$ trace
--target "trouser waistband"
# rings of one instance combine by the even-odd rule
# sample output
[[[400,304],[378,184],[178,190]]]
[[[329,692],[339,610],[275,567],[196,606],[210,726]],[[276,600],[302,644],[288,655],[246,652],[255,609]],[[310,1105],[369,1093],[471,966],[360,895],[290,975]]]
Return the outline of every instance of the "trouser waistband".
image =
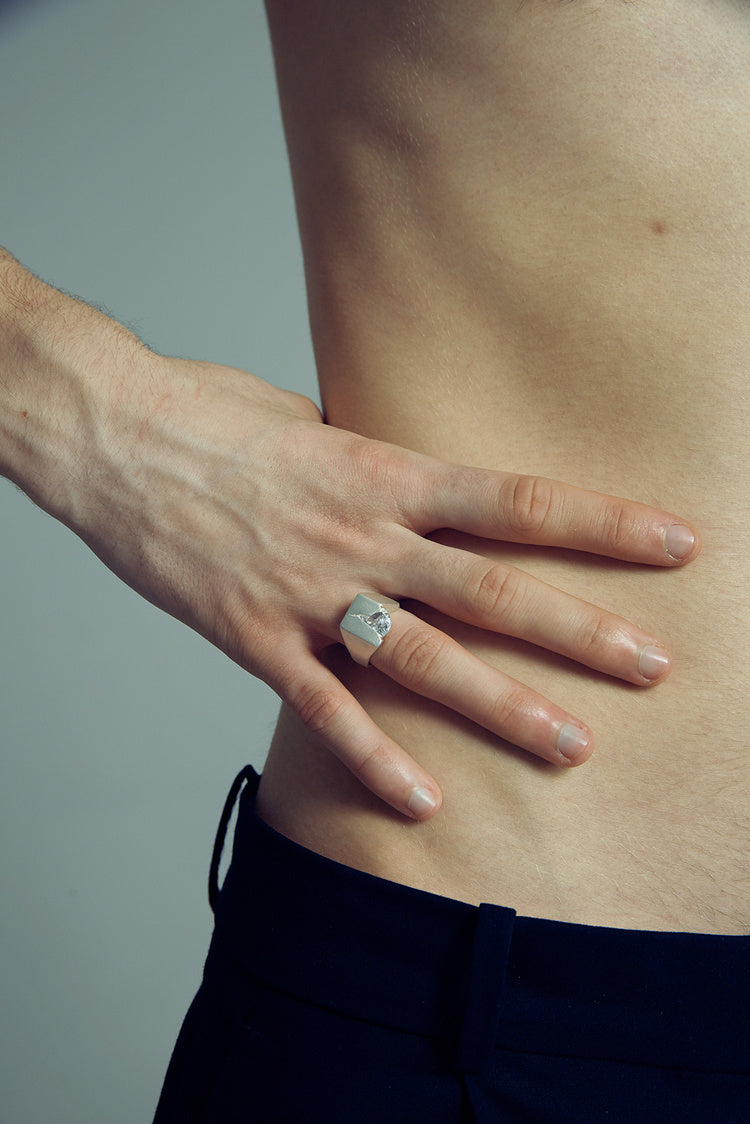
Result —
[[[216,926],[209,962],[228,955],[271,987],[342,1014],[452,1043],[459,1070],[478,1073],[492,1047],[542,1054],[609,1058],[641,1064],[743,1074],[750,1070],[750,937],[633,931],[518,917],[513,909],[490,904],[477,907],[394,883],[341,865],[293,842],[266,825],[253,810],[258,775],[245,769],[235,788],[244,782],[229,873],[216,900]]]

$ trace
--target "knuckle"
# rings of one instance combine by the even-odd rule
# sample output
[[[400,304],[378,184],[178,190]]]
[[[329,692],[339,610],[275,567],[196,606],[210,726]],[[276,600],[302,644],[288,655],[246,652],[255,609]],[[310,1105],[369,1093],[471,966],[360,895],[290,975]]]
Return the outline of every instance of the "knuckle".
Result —
[[[418,470],[414,455],[386,443],[357,436],[351,441],[348,466],[355,489],[370,508],[371,515],[379,520],[385,510],[398,517],[403,524],[411,526],[413,512],[427,507],[434,492],[434,484],[424,469]]]
[[[620,551],[632,538],[633,528],[631,520],[622,506],[608,506],[604,511],[600,528],[601,536],[603,540],[613,552]]]
[[[374,488],[378,495],[391,494],[398,480],[400,466],[398,451],[387,444],[357,436],[351,441],[350,452],[350,464],[354,471],[357,482],[369,495]]]
[[[555,492],[553,483],[541,477],[526,475],[522,475],[515,478],[512,482],[507,504],[507,514],[510,530],[521,536],[538,535],[547,525],[555,505]]]
[[[469,591],[469,603],[473,611],[484,619],[496,619],[508,614],[519,596],[521,587],[519,574],[511,568],[497,564],[491,566],[484,571],[479,580]]]
[[[388,767],[390,763],[390,755],[387,748],[384,744],[377,743],[352,756],[347,763],[351,771],[356,777],[369,786],[375,785],[378,779]]]
[[[492,721],[495,728],[501,731],[513,731],[528,714],[528,702],[527,691],[519,684],[508,687],[495,701],[492,710]]]
[[[600,654],[607,644],[611,633],[609,618],[602,612],[598,612],[594,610],[581,621],[577,634],[576,645],[576,656],[591,659]]]
[[[344,702],[337,691],[333,688],[313,686],[315,687],[303,687],[292,701],[293,707],[301,722],[315,734],[325,736],[330,727],[340,712]]]
[[[433,677],[437,666],[444,655],[448,641],[440,634],[420,626],[412,626],[390,647],[389,656],[391,672],[400,681],[415,685],[424,684]]]

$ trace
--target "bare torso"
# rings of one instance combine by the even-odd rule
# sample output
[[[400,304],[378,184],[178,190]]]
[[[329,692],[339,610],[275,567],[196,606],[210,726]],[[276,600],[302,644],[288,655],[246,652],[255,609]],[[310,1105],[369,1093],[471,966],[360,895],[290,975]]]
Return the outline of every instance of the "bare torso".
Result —
[[[454,538],[634,620],[671,644],[676,669],[666,683],[648,692],[624,685],[544,652],[428,614],[466,646],[583,718],[596,732],[597,751],[580,769],[559,771],[513,749],[470,723],[402,690],[376,671],[358,669],[341,649],[330,654],[337,671],[382,726],[439,778],[444,808],[426,824],[408,823],[373,798],[283,710],[259,793],[261,814],[286,835],[352,866],[468,902],[495,901],[526,914],[594,924],[731,933],[750,932],[750,829],[748,727],[750,686],[750,462],[750,5],[744,0],[513,0],[269,3],[304,244],[315,346],[327,422],[450,460],[549,476],[679,511],[702,530],[704,553],[687,569],[658,571],[582,556]]]

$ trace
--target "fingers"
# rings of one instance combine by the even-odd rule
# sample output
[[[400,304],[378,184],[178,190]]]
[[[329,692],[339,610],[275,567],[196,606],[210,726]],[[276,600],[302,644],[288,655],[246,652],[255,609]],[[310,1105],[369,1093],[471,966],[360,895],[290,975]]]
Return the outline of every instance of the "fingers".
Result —
[[[436,486],[425,510],[421,533],[446,527],[491,539],[575,549],[629,561],[666,566],[682,565],[692,560],[701,549],[697,530],[678,517],[637,502],[600,494],[541,477],[502,473],[435,463]]]
[[[404,594],[430,605],[449,616],[486,630],[521,639],[574,660],[586,666],[640,686],[651,685],[663,679],[670,671],[670,656],[667,648],[651,635],[622,618],[553,587],[509,565],[493,562],[468,552],[423,540],[417,552],[418,560],[410,577],[410,588],[404,588]]]
[[[366,787],[400,813],[416,820],[425,821],[438,810],[442,801],[442,794],[434,779],[413,760],[404,750],[382,732],[337,678],[313,657],[307,654],[302,670],[302,684],[285,693],[287,700],[303,723],[353,772]]]
[[[372,656],[371,663],[406,688],[452,709],[493,733],[547,761],[559,765],[577,765],[587,760],[593,749],[593,734],[584,724],[534,691],[496,670],[468,652],[452,639],[403,609],[393,614],[391,628],[383,642]]]

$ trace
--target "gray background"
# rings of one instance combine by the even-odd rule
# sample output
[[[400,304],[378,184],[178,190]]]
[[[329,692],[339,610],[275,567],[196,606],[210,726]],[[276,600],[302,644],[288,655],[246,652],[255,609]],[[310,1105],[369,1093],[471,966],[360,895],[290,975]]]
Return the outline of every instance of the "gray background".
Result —
[[[248,760],[261,763],[277,711],[276,697],[189,630],[150,606],[118,581],[70,532],[39,511],[7,481],[0,481],[0,764],[0,1124],[127,1124],[150,1120],[177,1029],[197,984],[211,929],[204,888],[213,835],[225,793],[236,771]],[[236,0],[30,0],[9,4],[0,2],[0,242],[43,278],[109,308],[159,351],[237,365],[289,388],[316,395],[293,206],[262,4]]]

